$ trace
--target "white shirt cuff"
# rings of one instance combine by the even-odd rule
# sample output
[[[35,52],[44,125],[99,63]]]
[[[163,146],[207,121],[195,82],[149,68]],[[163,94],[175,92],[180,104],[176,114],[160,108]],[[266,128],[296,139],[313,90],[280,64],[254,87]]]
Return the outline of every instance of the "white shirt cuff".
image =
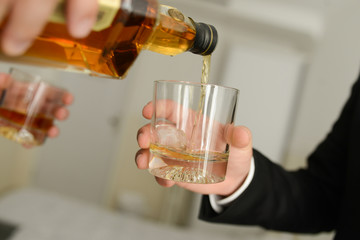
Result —
[[[210,203],[213,209],[216,213],[218,213],[222,212],[224,206],[230,203],[240,196],[250,184],[253,178],[255,170],[254,158],[252,157],[251,161],[250,168],[248,175],[243,183],[238,190],[237,190],[231,195],[225,198],[222,198],[221,196],[213,194],[209,194],[209,197]]]

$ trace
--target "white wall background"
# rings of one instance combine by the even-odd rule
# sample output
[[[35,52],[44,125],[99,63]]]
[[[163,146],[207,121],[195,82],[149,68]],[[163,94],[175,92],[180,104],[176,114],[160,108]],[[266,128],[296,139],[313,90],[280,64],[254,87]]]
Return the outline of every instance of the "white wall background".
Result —
[[[239,88],[240,96],[236,122],[247,126],[253,131],[255,147],[277,162],[289,168],[293,168],[303,165],[308,154],[325,135],[339,113],[359,70],[360,42],[360,2],[355,0],[226,0],[164,0],[163,3],[175,6],[196,20],[211,23],[217,27],[220,38],[218,47],[213,56],[211,77],[209,81]],[[141,109],[152,97],[152,81],[159,79],[171,79],[199,81],[201,72],[201,59],[197,56],[185,54],[172,58],[148,52],[143,52],[124,81],[104,80],[82,75],[32,68],[31,71],[38,71],[47,78],[52,78],[75,94],[76,101],[70,108],[71,114],[69,120],[58,124],[61,130],[60,138],[48,141],[42,148],[30,150],[24,159],[36,156],[33,171],[32,185],[61,193],[100,205],[109,204],[124,211],[134,211],[139,215],[155,219],[165,219],[174,222],[179,212],[190,212],[191,227],[223,232],[229,235],[238,235],[245,239],[306,239],[306,237],[265,232],[257,228],[249,228],[212,225],[197,221],[198,196],[192,208],[178,201],[188,199],[189,195],[178,189],[169,190],[158,187],[149,173],[137,170],[133,160],[137,149],[136,136],[137,128],[148,122],[141,117]],[[7,148],[6,156],[16,155],[17,145],[1,141],[2,149]],[[6,71],[10,65],[1,63],[0,70]],[[320,239],[331,239],[327,234],[316,236]]]

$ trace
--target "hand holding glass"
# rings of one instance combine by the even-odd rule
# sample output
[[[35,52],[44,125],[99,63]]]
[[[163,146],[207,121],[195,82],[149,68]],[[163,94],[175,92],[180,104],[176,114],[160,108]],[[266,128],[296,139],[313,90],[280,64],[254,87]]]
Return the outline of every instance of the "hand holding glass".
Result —
[[[32,75],[16,69],[11,69],[8,81],[8,85],[3,88],[0,94],[0,135],[17,142],[28,146],[39,145],[43,144],[47,136],[47,133],[53,125],[55,111],[64,106],[63,98],[67,91],[60,88],[52,86],[40,79],[40,77]]]
[[[152,118],[149,171],[154,175],[158,177],[179,182],[198,183],[215,183],[223,181],[225,177],[229,152],[229,147],[224,138],[224,132],[229,125],[233,123],[238,93],[237,89],[224,87],[215,85],[176,81],[156,81],[154,88],[154,97],[153,101],[154,109],[154,113]]]

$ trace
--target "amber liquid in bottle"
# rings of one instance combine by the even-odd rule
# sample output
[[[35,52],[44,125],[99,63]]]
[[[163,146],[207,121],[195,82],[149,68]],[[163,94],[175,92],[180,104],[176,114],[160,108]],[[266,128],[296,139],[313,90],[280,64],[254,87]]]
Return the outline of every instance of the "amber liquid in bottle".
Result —
[[[43,32],[35,41],[30,49],[25,53],[24,57],[12,59],[13,58],[5,59],[9,61],[13,60],[32,64],[45,65],[77,71],[87,71],[91,74],[105,77],[118,78],[122,78],[126,76],[127,71],[134,62],[142,49],[146,49],[168,55],[175,55],[188,50],[191,46],[195,37],[196,31],[180,20],[158,12],[159,5],[156,0],[123,0],[119,9],[111,25],[105,29],[98,31],[92,31],[89,36],[83,39],[75,39],[70,36],[65,24],[48,22]]]
[[[159,22],[149,40],[145,43],[144,49],[145,49],[160,53],[165,55],[169,55],[173,56],[184,52],[189,50],[193,44],[196,34],[195,28],[192,24],[186,21],[190,19],[188,19],[175,9],[167,6],[161,10],[168,12],[163,12],[159,14]]]

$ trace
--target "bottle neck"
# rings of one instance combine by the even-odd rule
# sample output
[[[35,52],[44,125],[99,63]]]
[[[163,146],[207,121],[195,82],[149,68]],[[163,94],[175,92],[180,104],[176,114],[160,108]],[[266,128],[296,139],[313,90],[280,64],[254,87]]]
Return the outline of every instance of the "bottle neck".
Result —
[[[195,54],[204,55],[202,56],[210,55],[215,49],[217,44],[218,38],[217,30],[216,30],[214,26],[208,24],[202,23],[194,23],[196,28],[196,35],[193,46],[189,49],[189,51]]]
[[[189,51],[195,54],[204,55],[208,55],[212,53],[216,46],[218,37],[216,29],[212,26],[204,23],[196,23],[191,18],[184,16],[178,9],[165,5],[160,5],[159,7],[157,23],[153,30],[152,34],[146,43],[144,48],[158,53],[173,56],[184,52]]]

